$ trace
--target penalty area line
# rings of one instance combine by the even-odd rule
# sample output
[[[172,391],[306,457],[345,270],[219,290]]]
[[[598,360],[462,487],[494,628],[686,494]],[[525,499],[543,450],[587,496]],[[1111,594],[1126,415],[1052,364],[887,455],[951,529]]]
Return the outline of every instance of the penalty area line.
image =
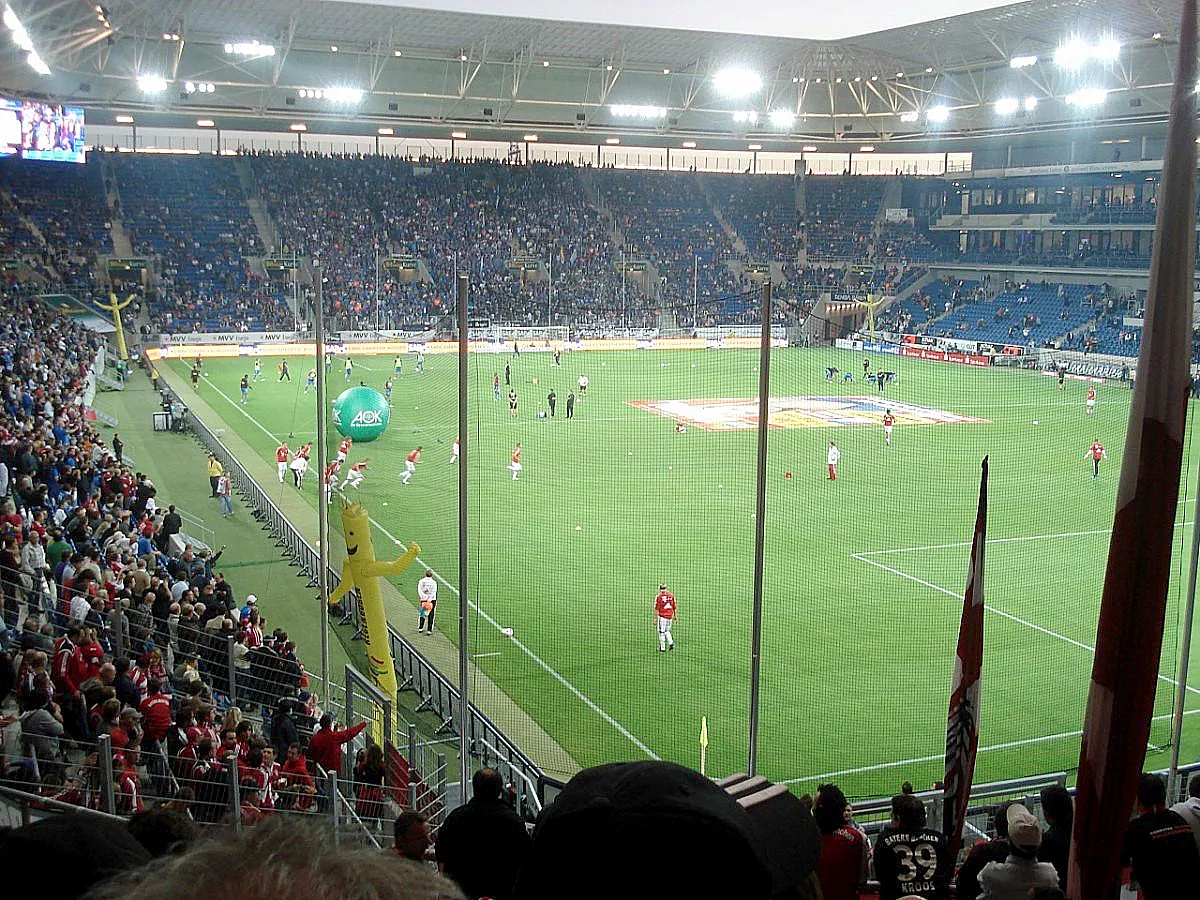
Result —
[[[821,782],[831,778],[884,770],[904,766],[940,761],[945,759],[945,753],[939,753],[914,758],[786,779],[778,783],[793,784],[807,782]],[[1077,730],[1011,741],[980,747],[978,753],[993,752],[1059,740],[1080,737],[1083,730]],[[1154,721],[1173,719],[1173,714],[1168,713],[1152,717]],[[1184,711],[1185,716],[1200,714],[1200,708]]]
[[[1001,609],[985,600],[984,608],[986,613],[991,613],[1086,651],[1094,655],[1095,647]],[[859,554],[851,554],[852,558],[881,569],[890,573],[961,601],[962,594],[864,556]],[[1179,681],[1157,672],[1157,679],[1177,688]],[[1185,684],[1185,690],[1190,693],[1200,695],[1200,689]]]
[[[516,637],[508,637],[512,642],[530,659],[649,758],[656,761],[662,759],[644,743]],[[279,438],[257,420],[239,403],[210,383],[212,388],[272,440],[278,442]],[[468,605],[473,609],[491,626],[500,631],[503,627],[476,603],[468,598]],[[368,517],[372,524],[405,553],[408,548],[374,518]],[[459,590],[418,556],[415,561],[434,572],[435,577],[458,598]]]

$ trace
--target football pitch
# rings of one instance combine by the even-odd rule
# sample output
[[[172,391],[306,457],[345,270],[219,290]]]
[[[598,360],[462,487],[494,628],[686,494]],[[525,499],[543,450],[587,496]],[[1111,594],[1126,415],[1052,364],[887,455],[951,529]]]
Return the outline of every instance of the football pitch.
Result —
[[[862,379],[863,356],[848,351],[785,349],[772,353],[759,750],[760,773],[811,790],[821,780],[836,780],[853,796],[890,795],[906,779],[923,788],[941,776],[947,703],[983,455],[991,461],[984,680],[978,782],[1075,768],[1131,392],[1120,384],[1099,384],[1096,414],[1084,411],[1088,383],[1021,371],[872,356],[870,364],[899,374],[883,395]],[[470,653],[477,668],[532,715],[581,765],[651,756],[698,765],[700,717],[709,719],[708,772],[721,775],[745,769],[748,735],[758,357],[754,350],[565,353],[556,369],[548,352],[470,357],[469,509]],[[371,508],[380,556],[391,542],[419,542],[422,562],[445,579],[439,594],[438,629],[457,641],[457,465],[449,463],[457,423],[457,358],[430,354],[420,375],[410,355],[393,384],[391,425],[377,442],[354,446],[350,462],[370,458],[366,481],[349,495]],[[311,361],[289,358],[292,382],[278,382],[275,357],[262,355],[264,377],[241,404],[238,381],[253,370],[250,359],[206,360],[199,395],[268,462],[280,438],[294,446],[315,436],[315,393],[303,391]],[[1189,421],[1168,614],[1148,766],[1166,767],[1196,481],[1196,423]],[[329,398],[361,382],[380,390],[393,371],[393,357],[355,356],[349,381],[338,356],[329,375]],[[662,581],[679,599],[674,651],[659,652],[651,604]],[[1182,760],[1200,755],[1200,653],[1193,653]],[[420,445],[422,456],[410,485],[401,484],[405,455]],[[410,599],[424,568],[414,564],[396,583]],[[582,373],[591,383],[567,420],[567,398]],[[829,441],[843,452],[836,482],[825,475]],[[1094,480],[1088,450],[1098,438],[1109,453]],[[885,445],[881,418],[889,408],[897,419],[890,447]],[[507,468],[515,443],[524,445],[519,481]],[[510,415],[504,366],[519,397],[518,415]],[[311,474],[304,488],[315,508],[318,482]],[[556,415],[543,417],[551,388],[557,395]],[[831,364],[856,378],[826,380]],[[486,680],[471,698],[487,709]],[[173,361],[174,371],[185,378],[191,363]]]

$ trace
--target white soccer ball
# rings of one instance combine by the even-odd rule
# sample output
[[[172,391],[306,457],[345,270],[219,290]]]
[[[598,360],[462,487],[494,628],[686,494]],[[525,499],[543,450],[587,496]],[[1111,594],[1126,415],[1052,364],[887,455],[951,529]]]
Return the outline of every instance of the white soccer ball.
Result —
[[[506,627],[501,629],[501,634],[506,637],[513,637],[514,633],[514,629],[510,627]]]
[[[632,456],[633,455],[633,451],[629,451],[628,454],[628,456]]]
[[[721,489],[723,489],[723,484],[718,484],[718,488]]]
[[[1035,419],[1034,419],[1032,423],[1035,426],[1040,424],[1039,420]]]
[[[691,366],[692,369],[696,368],[696,364],[694,363],[692,363]]]
[[[582,531],[582,527],[581,525],[577,525],[575,528],[576,531]]]
[[[669,464],[668,468],[669,470],[673,470],[673,466],[670,466]]]

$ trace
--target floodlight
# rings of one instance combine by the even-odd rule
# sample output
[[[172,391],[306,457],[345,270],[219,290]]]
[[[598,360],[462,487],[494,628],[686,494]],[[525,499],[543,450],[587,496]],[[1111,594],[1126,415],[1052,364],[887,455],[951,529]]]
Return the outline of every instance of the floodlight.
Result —
[[[616,137],[605,138],[605,143],[609,145],[616,145],[620,143],[620,138]]]
[[[30,50],[27,56],[27,63],[40,75],[46,76],[50,74],[50,70],[47,64],[44,62],[36,51]]]
[[[303,132],[307,131],[307,125],[304,123],[292,123],[289,127],[290,130],[294,132]]]
[[[1120,54],[1121,46],[1120,42],[1110,36],[1098,41],[1092,48],[1092,55],[1094,59],[1101,61],[1112,61],[1118,58]]]
[[[757,73],[750,70],[739,68],[727,68],[719,71],[714,75],[714,83],[718,92],[727,97],[743,97],[755,93],[762,88],[762,78]]]
[[[464,131],[453,131],[451,134],[451,138],[457,140],[466,139],[468,134]]]
[[[790,129],[794,123],[796,118],[796,114],[790,110],[782,109],[777,109],[769,112],[769,119],[773,127],[779,129]]]
[[[1066,104],[1082,108],[1087,108],[1102,105],[1107,97],[1108,90],[1103,88],[1080,88],[1065,97]]]
[[[265,57],[273,57],[276,53],[276,48],[272,45],[260,43],[257,39],[252,41],[230,42],[224,44],[224,50],[226,54],[256,58]]]
[[[759,114],[755,111],[737,111],[733,113],[733,119],[735,123],[757,124]]]
[[[762,150],[762,145],[755,143],[748,145],[748,150],[753,151],[758,151]]]
[[[196,123],[197,126],[203,128],[211,128],[215,127],[215,121],[211,119],[199,119]]]
[[[914,123],[918,121],[919,115],[917,111],[906,111],[900,115],[900,121],[903,123]]]
[[[859,152],[867,153],[874,152],[876,148],[872,145],[863,145],[859,147]]]
[[[394,135],[394,129],[389,127],[381,127],[377,129],[377,133],[382,136],[390,136]]]
[[[666,117],[668,110],[664,107],[648,105],[622,104],[614,104],[609,107],[610,112],[614,117],[654,119]]]
[[[325,97],[333,102],[342,103],[358,103],[362,101],[364,93],[361,89],[350,87],[333,87],[325,90]]]
[[[1023,105],[1025,111],[1032,111],[1036,109],[1039,101],[1036,96],[1031,95],[1024,98]]]
[[[522,139],[526,142],[536,142],[539,140],[539,136],[536,134],[525,134]]]
[[[682,142],[682,147],[686,149],[695,149],[698,144],[694,141],[689,141],[691,140]]]
[[[806,153],[817,152],[818,148],[814,145],[806,145],[802,146],[801,150]]]
[[[1014,69],[1026,68],[1035,65],[1038,61],[1037,55],[1020,55],[1010,58],[1010,67]]]
[[[132,115],[124,114],[119,114],[115,116],[115,122],[119,124],[133,124],[135,120]]]
[[[166,90],[168,85],[167,81],[160,76],[149,74],[142,74],[137,77],[136,82],[140,90],[145,93],[160,93]]]
[[[997,115],[1011,115],[1017,112],[1020,106],[1018,99],[1014,97],[1006,97],[995,100],[994,109]]]
[[[950,109],[944,105],[936,105],[927,109],[926,116],[928,121],[936,123],[943,123],[948,120],[950,113]]]

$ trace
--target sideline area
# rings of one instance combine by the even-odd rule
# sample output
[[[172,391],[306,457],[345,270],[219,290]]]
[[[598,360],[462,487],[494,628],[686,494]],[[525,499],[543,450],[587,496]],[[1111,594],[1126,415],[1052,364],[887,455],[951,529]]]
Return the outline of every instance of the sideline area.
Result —
[[[219,521],[214,502],[209,500],[203,448],[191,437],[171,432],[154,434],[151,429],[152,412],[158,408],[145,374],[137,373],[122,393],[97,395],[97,407],[116,414],[123,423],[139,422],[138,443],[121,434],[138,465],[153,454],[147,445],[154,444],[160,459],[164,458],[156,442],[169,437],[180,450],[172,453],[174,475],[159,482],[155,468],[144,468],[157,483],[172,484],[172,477],[185,483],[193,493],[182,495],[200,511],[213,502],[213,518]],[[548,775],[566,780],[581,767],[540,725],[475,666],[471,666],[472,701]],[[276,475],[273,462],[256,453],[233,429],[225,429],[223,418],[167,365],[158,366],[159,375],[183,399],[191,413],[215,429],[223,430],[222,440],[260,484],[270,484]],[[390,626],[416,646],[437,669],[452,676],[458,669],[457,647],[439,631],[416,642],[414,607],[392,582],[382,581],[385,608]],[[262,548],[249,558],[262,561],[275,554],[274,560],[263,565],[263,578],[269,585],[273,576],[277,594],[282,571],[294,578],[304,596],[316,594],[297,575],[247,512],[242,518],[247,536],[247,548],[251,532]],[[311,671],[319,659],[320,633],[316,607],[310,616],[295,602],[288,605],[288,615],[277,613],[275,619],[291,632],[290,623],[295,618],[298,644]],[[317,532],[316,512],[308,500],[294,491],[283,491],[274,500],[297,529],[316,542]],[[336,672],[347,660],[365,668],[365,660],[358,651],[355,658],[347,657],[341,644],[350,638],[348,626],[333,629],[340,641],[331,642],[330,668]],[[331,557],[335,563],[345,548],[336,528],[331,527]],[[411,712],[418,700],[412,693],[400,692],[396,702]],[[131,402],[129,398],[144,397],[139,409],[120,409]],[[455,748],[449,743],[444,746],[449,756],[456,756]],[[334,656],[335,645],[341,651],[340,662]],[[264,606],[270,620],[272,606]]]

